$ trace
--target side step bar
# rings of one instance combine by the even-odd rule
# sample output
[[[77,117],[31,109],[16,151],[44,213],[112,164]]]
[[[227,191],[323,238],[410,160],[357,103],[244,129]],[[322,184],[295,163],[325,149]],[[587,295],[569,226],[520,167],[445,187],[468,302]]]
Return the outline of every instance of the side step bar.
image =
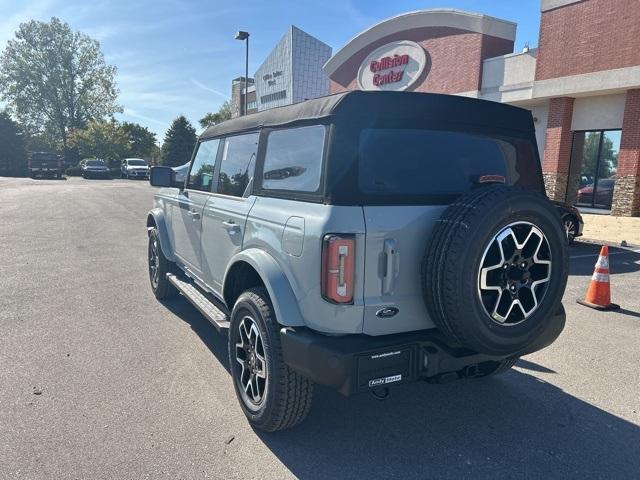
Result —
[[[191,282],[184,280],[173,274],[167,272],[167,278],[183,296],[187,298],[214,326],[218,331],[229,328],[230,324],[229,319],[226,313],[206,296],[195,286]]]

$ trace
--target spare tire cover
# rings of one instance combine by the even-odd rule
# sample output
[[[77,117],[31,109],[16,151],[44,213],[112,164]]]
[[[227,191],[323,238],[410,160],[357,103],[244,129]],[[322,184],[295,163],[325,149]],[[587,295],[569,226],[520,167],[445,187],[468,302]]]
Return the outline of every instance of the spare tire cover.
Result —
[[[568,275],[567,241],[557,211],[544,195],[519,188],[496,185],[481,187],[465,195],[446,209],[432,232],[421,267],[422,284],[426,306],[432,319],[439,329],[452,341],[482,353],[506,356],[516,354],[535,342],[548,327],[562,299]]]

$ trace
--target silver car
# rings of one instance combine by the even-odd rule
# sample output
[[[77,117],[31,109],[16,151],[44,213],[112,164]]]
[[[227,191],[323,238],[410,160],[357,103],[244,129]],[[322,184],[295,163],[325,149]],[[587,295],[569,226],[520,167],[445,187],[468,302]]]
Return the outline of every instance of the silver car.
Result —
[[[148,163],[144,159],[136,158],[127,158],[122,161],[121,170],[121,178],[125,178],[129,179],[136,178],[149,179],[149,171],[150,171]]]
[[[422,379],[432,383],[461,378],[490,376],[508,370],[520,356],[550,345],[564,328],[565,316],[561,301],[567,278],[567,242],[556,208],[546,199],[531,113],[515,107],[462,97],[406,92],[352,92],[325,97],[230,120],[209,128],[200,136],[186,178],[180,183],[171,167],[153,167],[150,182],[159,187],[147,219],[149,274],[153,292],[160,300],[182,292],[218,330],[228,330],[229,367],[239,402],[252,425],[268,432],[299,424],[309,410],[315,382],[348,395],[366,392],[385,397],[388,387]]]

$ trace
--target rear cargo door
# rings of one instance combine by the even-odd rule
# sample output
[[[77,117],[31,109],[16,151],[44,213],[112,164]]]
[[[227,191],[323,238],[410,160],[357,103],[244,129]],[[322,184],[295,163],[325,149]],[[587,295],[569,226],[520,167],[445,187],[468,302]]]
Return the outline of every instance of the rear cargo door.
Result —
[[[360,135],[358,167],[358,189],[364,200],[363,209],[366,227],[365,296],[364,333],[375,335],[434,327],[424,304],[420,272],[427,243],[438,220],[447,206],[459,196],[477,185],[480,177],[499,178],[510,184],[518,174],[515,170],[516,155],[514,145],[499,138],[460,132],[418,129],[377,129],[363,129]]]
[[[365,206],[363,210],[366,224],[366,246],[364,295],[365,299],[364,322],[364,334],[381,335],[393,332],[410,331],[434,327],[428,316],[421,291],[420,264],[431,231],[446,206],[431,207],[419,206]]]

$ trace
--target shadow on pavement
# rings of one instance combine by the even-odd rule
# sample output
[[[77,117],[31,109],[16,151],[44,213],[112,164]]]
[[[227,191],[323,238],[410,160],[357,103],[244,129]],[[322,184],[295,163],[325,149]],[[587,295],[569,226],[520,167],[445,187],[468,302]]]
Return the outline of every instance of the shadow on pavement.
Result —
[[[596,261],[597,261],[601,246],[594,244],[576,242],[569,250],[570,257],[570,275],[579,276],[588,276],[592,275]],[[609,255],[610,271],[611,275],[635,272],[640,270],[640,253],[628,249],[613,247],[609,247]]]
[[[556,372],[530,361],[521,360],[515,369],[497,378],[461,381],[443,385],[429,385],[422,382],[396,387],[386,401],[379,401],[366,394],[347,398],[317,385],[311,411],[306,421],[294,429],[271,434],[256,432],[259,438],[296,477],[311,479],[344,478],[605,478],[635,478],[640,470],[640,458],[637,447],[640,442],[640,427],[581,400],[521,370],[550,373]],[[228,370],[226,335],[218,334],[205,318],[182,297],[163,302],[166,307],[190,325],[222,365]]]

